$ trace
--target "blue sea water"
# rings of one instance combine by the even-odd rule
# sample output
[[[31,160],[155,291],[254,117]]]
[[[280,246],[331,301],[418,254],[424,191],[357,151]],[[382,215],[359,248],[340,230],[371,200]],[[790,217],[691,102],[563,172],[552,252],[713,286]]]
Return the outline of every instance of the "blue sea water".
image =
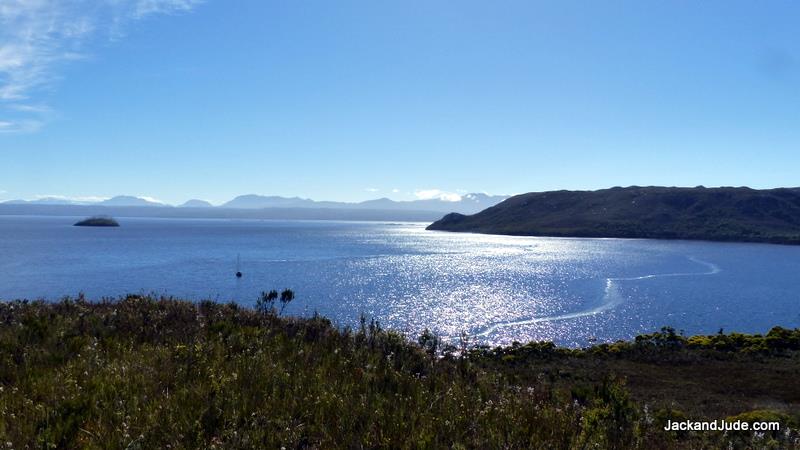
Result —
[[[383,326],[416,336],[426,327],[445,337],[472,336],[473,341],[492,345],[531,340],[551,340],[569,346],[627,338],[668,325],[690,334],[726,331],[765,332],[773,326],[800,327],[800,247],[773,245],[677,241],[512,237],[425,231],[422,223],[160,219],[122,218],[120,228],[72,227],[78,217],[34,217],[0,216],[0,299],[55,299],[83,292],[90,300],[133,293],[155,293],[197,300],[210,299],[253,305],[261,290],[292,288],[298,296],[285,313],[308,316],[316,311],[342,326],[356,325],[362,314],[379,320]],[[237,254],[244,278],[235,279]]]

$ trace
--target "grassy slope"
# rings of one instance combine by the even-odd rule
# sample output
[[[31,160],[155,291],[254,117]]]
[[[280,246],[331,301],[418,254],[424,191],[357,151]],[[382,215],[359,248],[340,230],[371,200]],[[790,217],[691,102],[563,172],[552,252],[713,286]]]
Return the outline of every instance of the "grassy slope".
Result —
[[[730,241],[743,241],[800,244],[800,189],[755,190],[747,188],[692,188],[631,187],[589,191],[559,191],[521,194],[474,215],[449,214],[427,228],[434,230],[473,232],[496,234],[548,236],[695,239]]]
[[[726,335],[686,339],[665,331],[633,342],[599,346],[583,351],[560,350],[547,343],[495,349],[475,348],[455,356],[448,349],[437,348],[431,335],[413,345],[397,334],[366,323],[358,330],[339,330],[322,318],[292,319],[221,304],[131,297],[117,302],[0,303],[0,444],[10,448],[218,448],[620,448],[792,448],[798,435],[793,431],[768,434],[665,433],[659,428],[667,417],[703,417],[717,419],[759,408],[753,416],[779,418],[784,426],[797,426],[800,331],[776,330],[767,336]]]

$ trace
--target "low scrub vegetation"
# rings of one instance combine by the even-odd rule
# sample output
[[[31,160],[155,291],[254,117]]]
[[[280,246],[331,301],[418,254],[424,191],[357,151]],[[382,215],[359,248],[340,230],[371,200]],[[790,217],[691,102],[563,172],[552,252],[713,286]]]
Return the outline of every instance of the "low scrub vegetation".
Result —
[[[89,302],[79,299],[52,303],[19,301],[0,303],[0,446],[7,449],[42,448],[516,448],[580,449],[597,448],[798,448],[796,398],[778,389],[774,395],[783,396],[766,407],[757,407],[758,394],[744,397],[757,403],[736,403],[730,415],[697,399],[681,403],[661,400],[658,388],[644,389],[636,376],[653,376],[668,384],[697,384],[697,379],[684,379],[667,364],[705,369],[703,364],[749,371],[758,379],[762,368],[773,364],[780,380],[764,377],[769,382],[796,383],[798,330],[775,329],[765,336],[725,335],[685,338],[668,329],[627,343],[606,344],[582,350],[561,349],[545,342],[494,349],[443,345],[436,336],[426,332],[416,343],[365,319],[357,329],[338,328],[322,317],[299,318],[281,317],[272,305],[278,299],[287,304],[295,295],[285,290],[281,297],[266,292],[255,310],[227,304],[132,296],[115,301]],[[662,429],[667,419],[723,419],[730,416],[746,420],[778,420],[782,426],[780,432],[667,432]],[[729,382],[724,375],[716,384]]]

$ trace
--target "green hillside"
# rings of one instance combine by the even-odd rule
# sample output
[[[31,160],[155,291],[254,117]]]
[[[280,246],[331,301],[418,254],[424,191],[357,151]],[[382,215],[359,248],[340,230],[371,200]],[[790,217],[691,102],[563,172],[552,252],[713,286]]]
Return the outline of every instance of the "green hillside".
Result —
[[[450,214],[428,226],[428,230],[437,230],[497,234],[539,236],[689,239],[800,244],[800,188],[787,188],[764,190],[745,188],[730,188],[619,187],[595,191],[563,191],[541,192],[518,195],[474,215]]]

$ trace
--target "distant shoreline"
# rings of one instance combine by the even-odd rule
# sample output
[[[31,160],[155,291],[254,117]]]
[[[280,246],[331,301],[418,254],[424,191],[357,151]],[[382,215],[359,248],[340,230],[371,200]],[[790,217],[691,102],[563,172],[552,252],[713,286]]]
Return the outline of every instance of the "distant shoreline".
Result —
[[[441,217],[443,212],[419,210],[346,209],[326,208],[307,208],[303,207],[285,208],[240,209],[228,208],[195,208],[132,206],[61,205],[34,205],[0,204],[0,216],[86,217],[96,215],[105,215],[123,218],[125,217],[177,219],[250,219],[367,221],[380,222],[387,221],[410,222],[424,222],[428,223]]]
[[[512,233],[493,232],[472,230],[446,230],[431,228],[428,225],[427,230],[453,233],[474,234],[493,236],[528,237],[554,238],[575,239],[608,239],[641,240],[678,241],[721,243],[758,244],[766,244],[790,246],[800,246],[800,240],[789,240],[785,241],[777,240],[750,240],[739,238],[699,237],[682,236],[678,237],[640,236],[595,235],[561,234],[552,233],[546,234],[534,234]]]

